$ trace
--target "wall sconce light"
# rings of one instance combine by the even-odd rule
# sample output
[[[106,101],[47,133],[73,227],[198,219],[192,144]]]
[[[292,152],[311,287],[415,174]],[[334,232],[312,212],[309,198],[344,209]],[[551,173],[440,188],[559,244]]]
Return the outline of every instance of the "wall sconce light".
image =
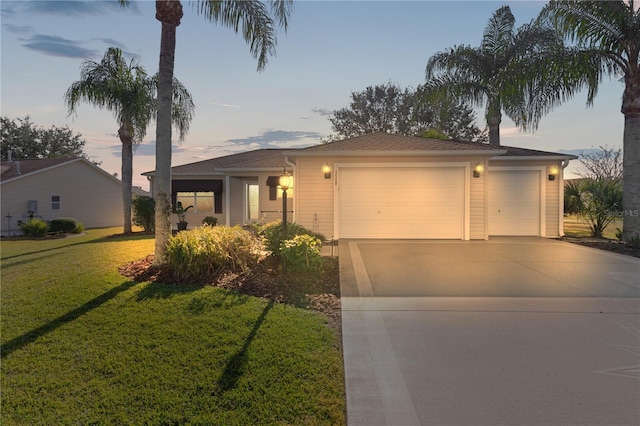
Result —
[[[331,177],[331,168],[329,164],[327,162],[322,168],[323,174],[324,172],[324,178],[326,179],[330,179]]]
[[[558,174],[558,167],[556,166],[554,166],[550,168],[548,176],[548,180],[553,182]]]
[[[474,170],[473,171],[473,177],[475,178],[479,178],[481,174],[484,170],[484,165],[478,162]]]

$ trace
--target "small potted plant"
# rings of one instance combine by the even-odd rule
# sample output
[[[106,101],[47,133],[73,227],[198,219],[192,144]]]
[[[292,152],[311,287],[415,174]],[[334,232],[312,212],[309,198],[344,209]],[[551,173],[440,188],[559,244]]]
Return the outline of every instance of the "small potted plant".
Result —
[[[186,212],[193,207],[192,205],[188,206],[189,207],[184,208],[181,202],[177,202],[176,209],[176,213],[179,219],[179,221],[177,224],[177,228],[179,231],[182,230],[186,230],[187,228],[188,223],[186,221]]]
[[[211,216],[207,216],[202,220],[202,224],[205,225],[212,226],[216,226],[218,219],[215,217]]]

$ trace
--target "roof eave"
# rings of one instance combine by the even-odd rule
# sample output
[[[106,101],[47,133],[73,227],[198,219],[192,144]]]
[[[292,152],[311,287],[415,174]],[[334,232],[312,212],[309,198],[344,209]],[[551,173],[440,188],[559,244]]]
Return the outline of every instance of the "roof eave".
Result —
[[[523,161],[540,160],[544,161],[555,160],[569,160],[578,159],[578,157],[573,155],[568,155],[558,154],[556,155],[544,155],[510,156],[498,156],[489,158],[492,161]]]

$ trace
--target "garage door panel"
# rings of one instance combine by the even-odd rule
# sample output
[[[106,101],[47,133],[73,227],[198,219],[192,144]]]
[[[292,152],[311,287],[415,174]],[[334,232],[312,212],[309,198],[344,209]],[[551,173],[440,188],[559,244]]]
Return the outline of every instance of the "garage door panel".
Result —
[[[488,214],[489,235],[522,236],[539,236],[541,227],[540,205],[541,199],[540,171],[534,170],[490,170],[488,184],[489,207]]]
[[[453,238],[460,239],[464,238],[464,168],[406,168],[390,167],[377,169],[369,168],[345,168],[339,170],[339,232],[341,238]]]

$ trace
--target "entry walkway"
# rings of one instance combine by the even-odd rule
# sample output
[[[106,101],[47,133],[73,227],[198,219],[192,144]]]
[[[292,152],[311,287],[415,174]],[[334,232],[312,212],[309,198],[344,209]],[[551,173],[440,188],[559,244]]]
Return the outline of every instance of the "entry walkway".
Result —
[[[507,238],[487,241],[401,241],[353,240],[340,242],[340,263],[344,354],[347,392],[347,416],[349,425],[640,425],[640,260],[558,241],[535,238]]]

